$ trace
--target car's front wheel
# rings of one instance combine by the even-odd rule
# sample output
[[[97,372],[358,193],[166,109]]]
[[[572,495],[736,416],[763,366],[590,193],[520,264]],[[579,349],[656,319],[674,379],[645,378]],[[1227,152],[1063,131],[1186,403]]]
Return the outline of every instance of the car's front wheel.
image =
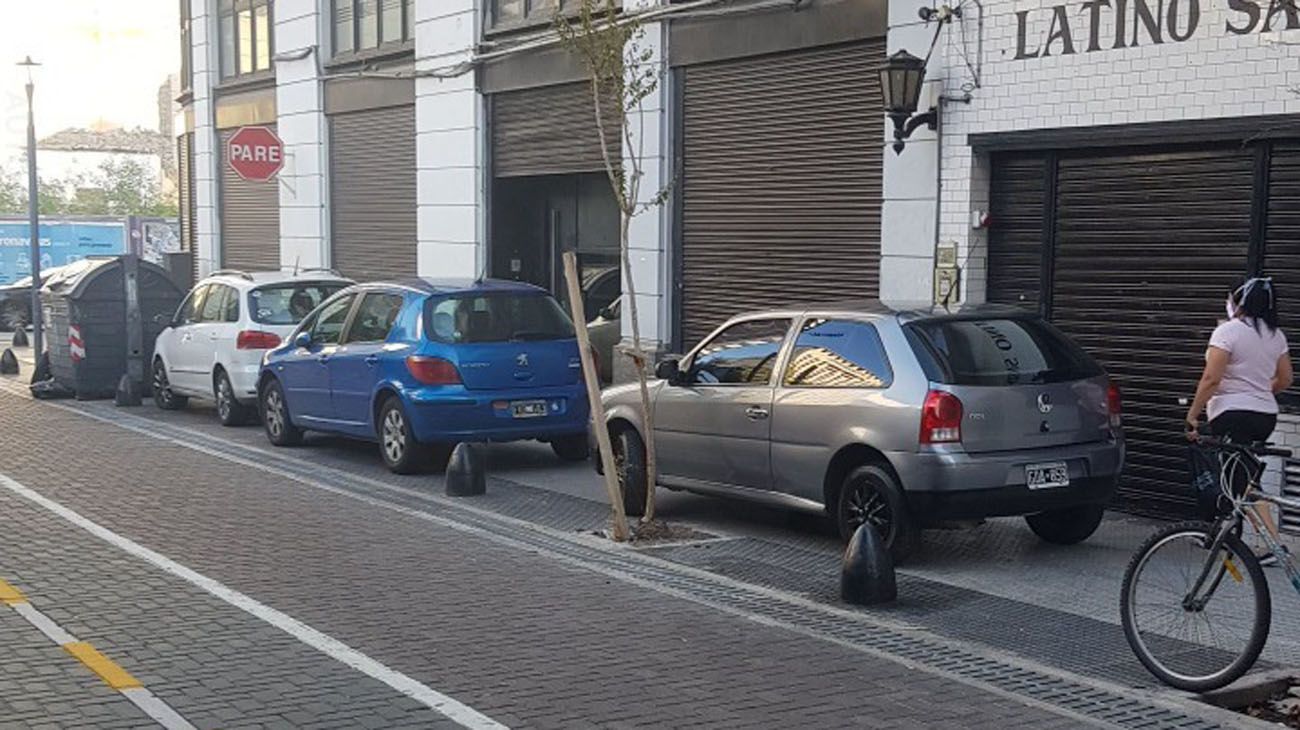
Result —
[[[646,448],[644,442],[635,429],[631,427],[625,427],[611,432],[611,443],[618,481],[624,505],[624,511],[628,516],[639,517],[644,515],[647,500],[648,478],[646,463]]]
[[[1049,543],[1061,545],[1072,545],[1084,541],[1098,529],[1104,516],[1104,505],[1080,505],[1072,507],[1048,511],[1026,516],[1026,521],[1033,532],[1040,538]]]
[[[242,425],[251,420],[251,409],[241,403],[236,399],[233,387],[226,372],[218,369],[214,384],[214,388],[217,413],[221,424],[228,427]]]
[[[277,446],[291,446],[300,444],[303,439],[303,431],[294,426],[291,420],[281,384],[276,380],[272,379],[261,390],[261,408],[265,431],[271,443]]]
[[[839,492],[836,509],[836,522],[841,538],[847,542],[862,524],[869,524],[877,530],[895,562],[902,562],[918,548],[920,543],[920,531],[913,518],[902,488],[889,471],[874,463],[854,469],[845,479]]]
[[[578,462],[587,460],[589,456],[589,446],[586,434],[579,434],[570,436],[558,437],[551,440],[550,445],[557,457],[564,461],[573,462]]]
[[[187,397],[175,394],[171,389],[165,365],[161,359],[156,359],[154,363],[151,384],[152,396],[157,407],[163,410],[176,410],[183,409],[189,401]]]
[[[382,458],[390,471],[399,474],[411,474],[419,472],[427,466],[431,449],[415,440],[410,423],[400,402],[396,397],[390,397],[383,405],[380,410],[378,433]]]

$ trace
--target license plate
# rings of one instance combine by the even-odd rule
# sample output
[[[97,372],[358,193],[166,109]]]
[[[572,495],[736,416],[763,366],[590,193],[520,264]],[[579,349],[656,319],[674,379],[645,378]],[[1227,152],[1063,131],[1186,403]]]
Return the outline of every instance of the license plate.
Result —
[[[546,400],[535,400],[533,401],[513,401],[510,405],[513,418],[528,418],[543,417],[547,415],[548,411],[548,405]]]
[[[1026,482],[1029,489],[1033,490],[1068,486],[1070,481],[1067,464],[1063,462],[1053,462],[1049,463],[1026,465]]]

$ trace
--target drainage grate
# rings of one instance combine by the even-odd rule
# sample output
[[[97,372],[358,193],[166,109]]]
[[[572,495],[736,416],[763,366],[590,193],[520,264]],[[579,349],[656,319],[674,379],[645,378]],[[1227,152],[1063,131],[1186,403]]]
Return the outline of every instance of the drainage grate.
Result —
[[[798,633],[921,666],[1125,728],[1216,728],[1222,726],[1205,717],[1190,714],[1123,691],[1061,676],[977,651],[965,644],[878,621],[862,613],[819,604],[793,596],[786,596],[647,555],[652,552],[613,548],[559,533],[528,529],[484,509],[486,502],[471,506],[436,495],[421,495],[370,479],[186,430],[183,442],[215,454],[252,461],[364,497],[424,511],[433,518],[484,532],[500,541],[508,541],[596,571],[738,615],[770,623]],[[79,408],[112,423],[156,437],[177,440],[177,429],[95,404],[81,404]],[[431,502],[438,506],[437,514],[426,512]]]

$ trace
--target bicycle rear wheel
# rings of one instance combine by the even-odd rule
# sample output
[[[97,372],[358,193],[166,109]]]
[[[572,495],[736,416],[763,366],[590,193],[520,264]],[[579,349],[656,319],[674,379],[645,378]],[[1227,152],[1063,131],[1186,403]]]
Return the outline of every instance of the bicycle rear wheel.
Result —
[[[1215,555],[1209,554],[1213,527],[1204,523],[1181,523],[1165,527],[1148,538],[1126,568],[1121,597],[1121,616],[1126,639],[1143,665],[1165,684],[1188,691],[1203,692],[1223,687],[1241,677],[1256,662],[1268,636],[1271,620],[1271,602],[1267,582],[1256,557],[1236,535],[1229,533]],[[1185,600],[1208,564],[1211,571],[1190,604]]]

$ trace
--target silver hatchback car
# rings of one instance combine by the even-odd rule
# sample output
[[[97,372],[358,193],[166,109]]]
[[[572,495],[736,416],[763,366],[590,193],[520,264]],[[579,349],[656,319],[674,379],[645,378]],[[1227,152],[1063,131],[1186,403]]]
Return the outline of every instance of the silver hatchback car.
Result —
[[[873,301],[756,312],[731,318],[685,356],[660,361],[652,387],[659,484],[665,487],[827,512],[846,540],[864,521],[875,525],[898,560],[917,547],[921,527],[945,521],[1024,514],[1033,532],[1049,542],[1072,545],[1089,537],[1100,524],[1105,504],[1112,498],[1124,459],[1119,392],[1098,364],[1062,333],[1033,313],[1003,307],[979,306],[958,311],[897,311]],[[644,431],[635,384],[607,389],[603,395],[628,513],[640,515],[646,490]]]

